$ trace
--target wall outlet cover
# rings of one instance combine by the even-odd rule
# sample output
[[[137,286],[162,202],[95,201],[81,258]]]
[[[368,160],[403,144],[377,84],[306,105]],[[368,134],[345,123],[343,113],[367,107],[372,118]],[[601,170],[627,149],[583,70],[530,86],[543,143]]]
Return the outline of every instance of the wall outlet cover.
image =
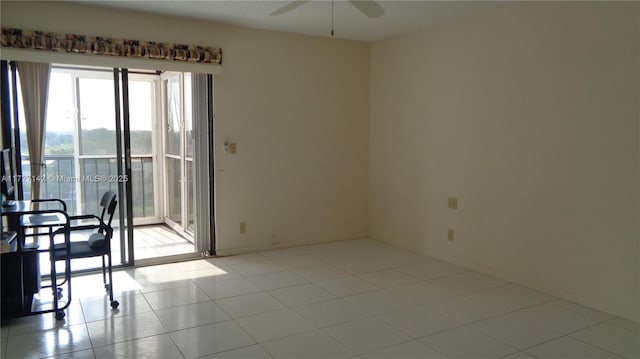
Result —
[[[448,197],[448,208],[453,209],[457,209],[458,207],[458,202],[457,197]]]

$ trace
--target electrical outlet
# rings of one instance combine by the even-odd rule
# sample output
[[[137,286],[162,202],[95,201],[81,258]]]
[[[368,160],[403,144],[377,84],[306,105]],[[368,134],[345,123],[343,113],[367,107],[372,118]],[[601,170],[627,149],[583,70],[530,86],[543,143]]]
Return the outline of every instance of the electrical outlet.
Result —
[[[454,241],[454,231],[455,233],[454,229],[448,229],[448,240],[450,241]]]
[[[224,152],[228,154],[236,154],[237,150],[237,144],[234,142],[229,141],[231,140],[226,140],[224,143]]]
[[[451,209],[457,209],[458,207],[458,202],[457,197],[448,197],[448,208]]]
[[[246,224],[245,222],[241,222],[240,225],[240,233],[242,234],[246,233]]]

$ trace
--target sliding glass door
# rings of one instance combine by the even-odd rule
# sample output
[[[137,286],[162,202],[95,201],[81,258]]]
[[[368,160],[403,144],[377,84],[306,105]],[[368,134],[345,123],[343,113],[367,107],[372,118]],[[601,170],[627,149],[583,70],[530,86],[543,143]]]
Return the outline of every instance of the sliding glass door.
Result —
[[[115,81],[111,70],[91,69],[61,66],[53,66],[50,77],[45,133],[43,164],[41,186],[41,197],[61,199],[67,204],[68,214],[73,215],[100,214],[99,200],[105,191],[119,192],[119,188],[124,184],[117,164],[123,160],[119,155],[117,136],[121,136],[117,124],[117,116],[115,90],[120,83]],[[24,112],[19,106],[19,125],[21,141],[21,162],[23,174],[29,175],[30,161],[25,131]],[[113,245],[113,261],[115,265],[128,263],[126,236],[116,236]],[[98,268],[102,265],[99,259],[92,258],[72,261],[72,270],[81,270]],[[130,222],[119,220],[121,211],[117,208],[113,225],[117,233]],[[47,275],[50,267],[48,255],[45,253],[40,256],[42,274]],[[30,183],[25,182],[25,197],[29,199]],[[124,202],[126,198],[119,196],[117,201]],[[76,233],[81,238],[89,233]]]
[[[114,264],[131,264],[139,260],[157,262],[168,256],[194,257],[201,251],[208,250],[209,230],[196,229],[197,207],[207,217],[209,201],[208,192],[199,198],[195,197],[196,180],[195,171],[208,171],[208,128],[205,120],[198,131],[198,143],[194,139],[194,107],[198,118],[206,119],[206,87],[196,91],[198,104],[194,105],[191,73],[134,71],[116,69],[84,68],[54,64],[50,79],[43,176],[47,180],[41,184],[42,198],[60,198],[66,202],[71,215],[96,214],[99,210],[99,201],[103,193],[108,190],[117,193],[120,204],[114,217],[114,231],[113,254]],[[22,121],[20,125],[23,175],[29,175],[29,157]],[[74,260],[75,269],[100,268],[100,261],[90,259],[84,262]],[[208,187],[211,175],[200,173],[200,191]],[[28,198],[30,189],[27,182],[24,193]],[[41,269],[47,269],[49,265],[43,264]]]
[[[165,220],[175,231],[182,233],[189,238],[193,237],[194,230],[193,169],[194,156],[193,125],[191,110],[191,74],[175,73],[167,73],[162,75],[164,108],[163,115],[163,146],[165,193]]]

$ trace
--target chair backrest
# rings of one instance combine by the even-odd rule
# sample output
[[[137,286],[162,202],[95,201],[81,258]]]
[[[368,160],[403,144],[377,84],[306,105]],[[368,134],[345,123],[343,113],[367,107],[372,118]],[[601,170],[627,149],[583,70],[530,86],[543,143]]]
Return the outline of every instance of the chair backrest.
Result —
[[[103,195],[100,201],[100,205],[102,208],[102,212],[100,216],[101,221],[111,228],[111,224],[117,203],[116,197],[117,197],[115,193],[111,191],[106,191]],[[105,221],[105,213],[108,217],[109,220]]]

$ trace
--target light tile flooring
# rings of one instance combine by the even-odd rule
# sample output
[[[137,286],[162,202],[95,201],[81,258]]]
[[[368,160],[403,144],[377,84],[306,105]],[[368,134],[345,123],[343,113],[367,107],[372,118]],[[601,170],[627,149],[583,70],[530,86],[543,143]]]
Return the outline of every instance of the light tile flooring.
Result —
[[[15,319],[2,323],[2,358],[9,358],[343,358],[542,358],[640,358],[640,324],[626,320],[511,283],[371,240],[353,240],[244,255],[208,259],[123,270],[116,273],[115,281],[120,310],[112,311],[104,296],[100,277],[94,275],[74,278],[75,297],[63,322],[56,322],[51,314]]]

